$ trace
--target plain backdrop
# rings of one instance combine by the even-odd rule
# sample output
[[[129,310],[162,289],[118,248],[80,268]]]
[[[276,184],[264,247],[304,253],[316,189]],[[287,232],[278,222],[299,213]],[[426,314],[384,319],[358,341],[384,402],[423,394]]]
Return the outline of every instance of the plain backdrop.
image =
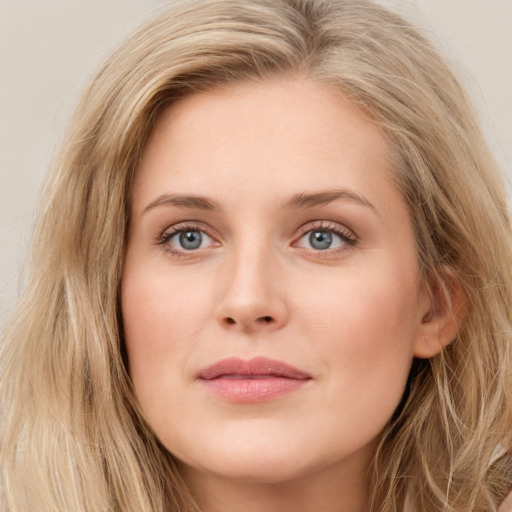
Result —
[[[31,235],[38,195],[50,160],[57,147],[71,110],[82,88],[105,54],[110,49],[161,5],[172,0],[12,0],[0,0],[0,325],[13,307],[23,288],[23,264]],[[405,12],[423,25],[433,41],[448,57],[470,92],[477,107],[487,138],[509,184],[512,178],[512,0],[380,0]]]

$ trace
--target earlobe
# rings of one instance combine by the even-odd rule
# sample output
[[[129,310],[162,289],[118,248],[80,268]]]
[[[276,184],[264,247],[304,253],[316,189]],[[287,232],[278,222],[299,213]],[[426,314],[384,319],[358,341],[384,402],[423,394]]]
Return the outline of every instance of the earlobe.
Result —
[[[429,306],[422,318],[418,337],[415,344],[414,357],[425,359],[435,356],[454,340],[464,317],[464,310],[465,294],[460,283],[453,272],[447,267],[443,267],[439,273],[428,283]]]

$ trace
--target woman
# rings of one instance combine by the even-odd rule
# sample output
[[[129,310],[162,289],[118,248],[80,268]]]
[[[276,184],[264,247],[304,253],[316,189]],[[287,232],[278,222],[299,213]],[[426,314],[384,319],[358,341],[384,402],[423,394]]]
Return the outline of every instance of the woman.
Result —
[[[176,2],[134,35],[108,59],[83,96],[48,184],[34,243],[32,281],[7,330],[3,355],[2,485],[5,510],[168,510],[463,511],[495,511],[511,489],[511,313],[510,226],[501,182],[463,90],[430,45],[404,19],[367,1],[277,0],[196,0]]]

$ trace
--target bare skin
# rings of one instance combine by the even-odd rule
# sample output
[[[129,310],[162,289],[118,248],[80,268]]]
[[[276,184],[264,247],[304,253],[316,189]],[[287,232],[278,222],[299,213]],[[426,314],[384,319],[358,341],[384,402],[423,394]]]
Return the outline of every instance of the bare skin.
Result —
[[[259,84],[243,84],[190,96],[163,112],[147,144],[134,182],[131,223],[122,284],[122,309],[131,376],[146,418],[163,445],[183,463],[183,475],[205,512],[338,512],[362,512],[368,508],[368,470],[382,431],[400,401],[413,357],[431,357],[449,342],[455,330],[420,280],[409,210],[391,177],[387,143],[378,129],[347,102],[326,87],[303,81],[278,80]],[[244,375],[242,371],[263,357],[294,367],[302,378],[279,375]],[[213,378],[209,369],[235,357],[237,367]]]

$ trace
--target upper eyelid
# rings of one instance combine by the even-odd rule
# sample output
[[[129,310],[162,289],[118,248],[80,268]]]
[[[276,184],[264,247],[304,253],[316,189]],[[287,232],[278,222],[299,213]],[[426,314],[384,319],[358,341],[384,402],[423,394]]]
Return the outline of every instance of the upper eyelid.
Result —
[[[193,231],[200,231],[205,233],[210,236],[214,236],[212,234],[213,229],[206,224],[202,222],[198,221],[183,221],[171,225],[167,227],[163,230],[162,235],[163,236],[167,234],[175,233],[188,230]]]
[[[310,231],[329,231],[345,233],[350,234],[354,238],[358,238],[354,231],[343,224],[338,222],[333,221],[321,220],[317,220],[315,221],[311,221],[305,224],[299,228],[300,236],[302,236]]]

